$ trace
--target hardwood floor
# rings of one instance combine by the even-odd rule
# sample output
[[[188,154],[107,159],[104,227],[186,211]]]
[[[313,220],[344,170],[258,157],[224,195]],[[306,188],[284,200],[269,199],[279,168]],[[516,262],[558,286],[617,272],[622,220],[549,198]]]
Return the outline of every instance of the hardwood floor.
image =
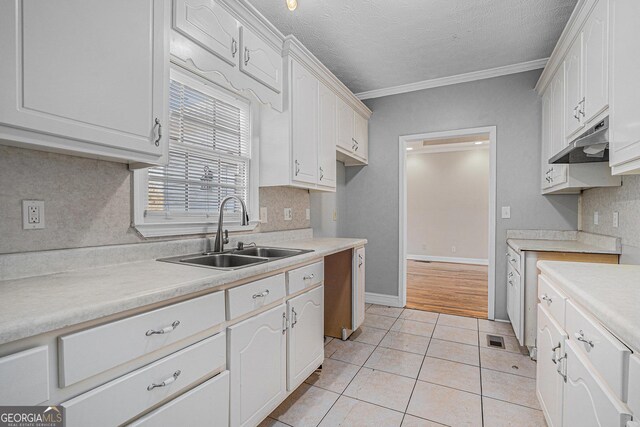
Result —
[[[488,290],[488,266],[432,262],[424,262],[407,260],[407,308],[417,309],[449,314],[481,318],[487,318]]]

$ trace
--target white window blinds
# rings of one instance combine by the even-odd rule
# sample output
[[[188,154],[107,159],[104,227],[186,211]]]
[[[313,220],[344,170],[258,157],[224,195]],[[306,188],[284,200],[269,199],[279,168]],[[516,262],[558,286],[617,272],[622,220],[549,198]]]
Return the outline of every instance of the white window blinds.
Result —
[[[148,201],[144,216],[160,216],[168,218],[217,217],[220,203],[224,197],[231,195],[240,196],[248,205],[249,189],[250,156],[249,105],[229,97],[195,80],[177,75],[170,82],[169,100],[170,124],[169,162],[166,166],[150,168],[148,172]],[[233,200],[225,204],[225,219],[240,220],[240,204]]]

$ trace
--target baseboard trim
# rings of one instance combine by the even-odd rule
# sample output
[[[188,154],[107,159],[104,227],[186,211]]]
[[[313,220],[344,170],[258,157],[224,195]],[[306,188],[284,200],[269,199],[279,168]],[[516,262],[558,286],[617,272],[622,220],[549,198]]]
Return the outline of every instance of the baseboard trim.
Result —
[[[421,255],[407,255],[407,259],[411,260],[424,261],[440,262],[451,263],[470,264],[475,265],[488,265],[488,259],[461,258],[455,257],[444,257]]]
[[[400,302],[400,298],[397,296],[382,294],[377,293],[365,292],[365,302],[369,304],[374,304],[387,306],[398,307],[402,307]]]

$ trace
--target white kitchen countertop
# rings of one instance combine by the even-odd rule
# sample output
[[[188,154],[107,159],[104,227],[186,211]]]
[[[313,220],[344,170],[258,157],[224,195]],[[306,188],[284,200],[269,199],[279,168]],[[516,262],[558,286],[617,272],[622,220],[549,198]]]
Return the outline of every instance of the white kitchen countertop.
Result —
[[[0,344],[9,342],[93,320],[193,293],[220,288],[231,283],[273,271],[322,258],[327,255],[367,244],[366,239],[337,238],[313,238],[313,239],[278,242],[267,246],[315,250],[309,253],[231,271],[220,270],[148,260],[76,270],[55,274],[0,281]]]
[[[507,244],[517,251],[557,252],[578,253],[620,254],[621,250],[607,247],[590,244],[577,240],[554,240],[532,239],[508,239]]]
[[[543,274],[554,280],[562,289],[568,297],[585,308],[609,330],[635,352],[640,352],[640,266],[634,265],[621,265],[548,261],[539,261],[537,265]]]

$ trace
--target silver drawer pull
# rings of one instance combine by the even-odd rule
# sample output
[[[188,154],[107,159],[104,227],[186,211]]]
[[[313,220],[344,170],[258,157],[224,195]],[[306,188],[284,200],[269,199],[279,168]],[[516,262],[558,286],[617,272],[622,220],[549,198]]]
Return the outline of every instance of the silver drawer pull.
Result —
[[[508,276],[509,278],[513,277],[513,272],[509,272]]]
[[[150,336],[158,334],[159,335],[169,333],[176,329],[180,324],[180,320],[175,320],[171,325],[159,330],[155,330],[151,329],[147,331],[146,330],[145,336]]]
[[[251,297],[254,299],[260,298],[264,298],[269,295],[269,290],[266,290],[260,293],[255,294]]]
[[[291,327],[293,328],[297,322],[297,313],[293,307],[292,306],[291,312],[292,310],[292,320]]]
[[[546,301],[547,301],[549,305],[550,304],[552,303],[552,298],[547,295],[548,294],[544,294],[541,296],[541,300]]]
[[[556,358],[557,354],[557,350],[561,348],[561,344],[559,342],[559,344],[551,349],[552,353],[552,357],[551,359],[554,364],[557,364],[558,362]]]
[[[509,259],[511,260],[511,262],[515,263],[516,261],[516,259],[514,258]]]
[[[153,383],[147,387],[147,390],[150,391],[156,388],[164,387],[176,381],[179,376],[180,376],[181,372],[182,371],[178,370],[174,372],[172,376],[163,381],[159,384]]]
[[[584,337],[584,333],[581,329],[580,331],[575,333],[574,335],[577,341],[579,341],[589,345],[589,346],[593,348],[595,346],[593,342],[594,341],[588,340]]]
[[[313,273],[309,275],[303,277],[303,280],[311,280],[316,276]]]

